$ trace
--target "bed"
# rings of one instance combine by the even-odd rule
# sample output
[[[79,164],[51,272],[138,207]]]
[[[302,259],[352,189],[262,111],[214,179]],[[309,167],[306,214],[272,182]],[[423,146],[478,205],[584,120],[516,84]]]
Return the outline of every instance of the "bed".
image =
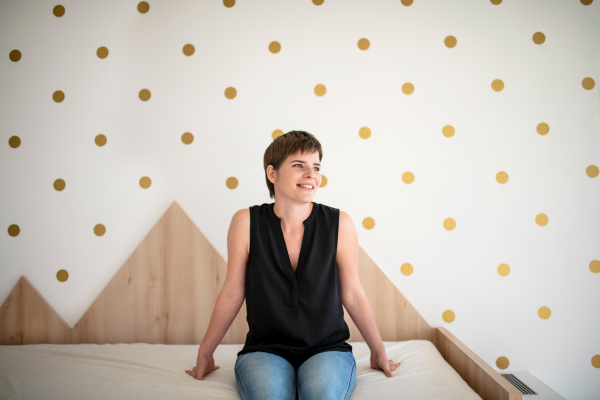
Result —
[[[220,368],[199,381],[184,372],[194,366],[199,345],[206,330],[217,298],[226,276],[226,262],[175,201],[174,201],[74,327],[70,328],[45,300],[25,276],[21,277],[0,309],[0,399],[149,398],[240,399],[233,371],[237,353],[243,346],[248,329],[245,302],[214,354],[216,363]],[[522,400],[522,393],[443,327],[430,327],[361,247],[359,258],[359,273],[389,358],[402,362],[389,379],[382,371],[370,369],[369,349],[345,309],[345,319],[351,334],[349,341],[357,362],[357,378],[350,399],[475,399],[494,400],[499,399]]]

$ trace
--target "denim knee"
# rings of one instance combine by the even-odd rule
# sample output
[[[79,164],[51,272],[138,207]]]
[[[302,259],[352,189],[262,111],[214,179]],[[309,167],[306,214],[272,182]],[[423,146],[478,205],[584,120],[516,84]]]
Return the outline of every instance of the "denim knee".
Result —
[[[281,357],[270,353],[262,352],[252,352],[240,355],[236,361],[234,369],[239,393],[243,400],[266,399],[284,399],[295,400],[296,378],[294,369],[288,361]]]
[[[297,378],[300,396],[301,400],[322,399],[348,399],[353,389],[356,378],[356,362],[351,352],[333,351],[329,351],[316,354],[303,363],[299,369]]]

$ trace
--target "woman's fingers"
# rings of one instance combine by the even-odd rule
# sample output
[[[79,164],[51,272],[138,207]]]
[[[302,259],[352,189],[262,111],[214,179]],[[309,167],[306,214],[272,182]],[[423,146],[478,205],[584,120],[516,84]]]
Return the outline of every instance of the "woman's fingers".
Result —
[[[195,368],[194,366],[192,370],[186,370],[185,372],[191,376],[196,379],[199,379],[198,376],[199,375],[196,370],[196,366]],[[201,381],[201,378],[200,379]]]
[[[394,363],[392,359],[387,359],[387,355],[383,353],[384,354],[379,354],[371,353],[371,368],[379,370],[382,370],[387,377],[393,377],[392,371],[394,371],[402,362]]]
[[[192,370],[186,370],[185,372],[191,376],[199,380],[203,380],[202,379],[207,373],[202,374],[202,378],[198,378],[199,375],[201,375],[197,373],[197,368],[195,367],[194,366]],[[215,368],[208,372],[212,372],[220,368],[220,366],[215,366]]]
[[[395,364],[394,365],[393,360],[390,359],[388,362],[389,363],[385,366],[388,368],[383,368],[384,371],[387,377],[393,377],[392,371],[394,371],[400,364],[400,362],[399,362]]]
[[[389,363],[385,363],[382,367],[382,369],[384,373],[387,377],[389,377],[393,376],[390,369],[390,365]]]

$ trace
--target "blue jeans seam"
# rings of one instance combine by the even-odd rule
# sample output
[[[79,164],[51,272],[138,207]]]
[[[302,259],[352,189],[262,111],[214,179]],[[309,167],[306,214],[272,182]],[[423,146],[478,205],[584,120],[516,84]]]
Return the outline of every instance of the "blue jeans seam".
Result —
[[[353,363],[355,364],[356,362],[354,355],[352,352],[347,352],[348,354],[351,358]]]
[[[348,397],[345,397],[348,395],[348,391],[350,388],[350,384],[352,381],[352,375],[356,366],[356,363],[354,363],[351,371],[349,380],[347,389],[345,394],[343,398],[344,400]]]
[[[238,382],[241,388],[242,388],[243,396],[244,394],[244,399],[248,400],[248,396],[246,395],[245,390],[243,387],[242,382],[237,373],[238,372],[234,370],[235,375],[238,380]]]

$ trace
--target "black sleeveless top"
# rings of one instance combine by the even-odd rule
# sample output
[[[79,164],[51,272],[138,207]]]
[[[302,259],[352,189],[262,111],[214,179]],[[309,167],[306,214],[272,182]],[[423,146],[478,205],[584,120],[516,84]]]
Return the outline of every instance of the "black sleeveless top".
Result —
[[[297,267],[295,273],[291,264],[281,226],[281,219],[273,212],[274,202],[250,207],[250,250],[245,279],[247,318],[249,329],[244,347],[236,356],[251,352],[262,351],[278,355],[289,361],[296,370],[312,355],[325,351],[352,351],[352,346],[345,342],[350,336],[348,327],[344,320],[336,258],[339,222],[339,209],[313,202],[311,214],[303,223],[305,228]]]

